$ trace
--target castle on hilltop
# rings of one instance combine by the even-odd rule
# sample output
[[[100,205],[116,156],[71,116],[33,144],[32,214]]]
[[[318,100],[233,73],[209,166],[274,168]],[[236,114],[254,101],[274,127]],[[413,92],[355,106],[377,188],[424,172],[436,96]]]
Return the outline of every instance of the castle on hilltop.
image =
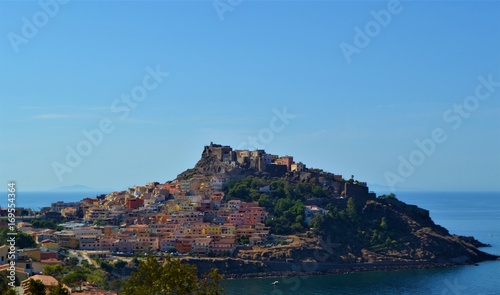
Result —
[[[215,159],[233,167],[239,167],[247,169],[253,169],[259,172],[264,172],[273,177],[280,177],[285,176],[287,172],[306,172],[301,174],[301,179],[306,179],[314,175],[318,175],[318,182],[322,187],[330,189],[342,197],[354,197],[362,199],[372,199],[376,197],[375,193],[370,192],[366,182],[360,182],[353,179],[347,181],[342,178],[342,175],[337,175],[333,174],[331,179],[324,177],[322,170],[312,169],[308,169],[305,164],[299,162],[295,162],[292,156],[280,156],[266,153],[265,150],[234,150],[229,146],[225,146],[211,142],[210,145],[204,147],[202,158],[209,159]]]
[[[218,144],[210,143],[210,145],[204,147],[203,157],[212,157],[224,163],[249,169],[254,169],[260,172],[266,172],[272,175],[279,176],[283,175],[287,172],[292,172],[296,171],[298,172],[307,171],[306,165],[300,162],[295,163],[292,156],[280,156],[266,153],[265,150],[234,150],[229,146],[223,146]]]

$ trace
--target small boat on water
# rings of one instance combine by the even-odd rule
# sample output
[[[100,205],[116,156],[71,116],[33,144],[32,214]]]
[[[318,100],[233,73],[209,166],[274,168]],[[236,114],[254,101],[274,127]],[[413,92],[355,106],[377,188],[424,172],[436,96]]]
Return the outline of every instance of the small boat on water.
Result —
[[[271,284],[274,285],[278,285],[279,283],[279,281],[275,281]]]

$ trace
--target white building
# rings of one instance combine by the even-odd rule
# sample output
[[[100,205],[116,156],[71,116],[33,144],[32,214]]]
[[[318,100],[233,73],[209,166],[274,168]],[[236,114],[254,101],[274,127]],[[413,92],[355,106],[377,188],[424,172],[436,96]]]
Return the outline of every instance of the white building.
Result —
[[[223,185],[226,179],[223,177],[213,177],[210,182],[212,189],[212,190],[217,191],[222,191],[223,187]]]
[[[305,206],[305,211],[304,209],[305,216],[305,220],[308,224],[310,222],[313,216],[318,214],[325,215],[327,211],[315,205],[311,205],[313,206]]]

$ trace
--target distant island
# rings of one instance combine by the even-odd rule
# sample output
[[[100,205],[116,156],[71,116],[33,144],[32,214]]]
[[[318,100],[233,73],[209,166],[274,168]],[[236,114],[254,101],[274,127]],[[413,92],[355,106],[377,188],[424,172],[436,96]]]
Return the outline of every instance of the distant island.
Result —
[[[477,249],[488,246],[473,238],[454,235],[432,221],[427,210],[399,201],[394,194],[378,195],[370,190],[365,182],[315,168],[311,168],[290,156],[269,154],[262,150],[236,150],[228,146],[211,143],[204,147],[200,159],[194,167],[181,173],[173,180],[162,183],[154,182],[75,202],[56,202],[40,212],[45,219],[53,221],[53,230],[34,230],[32,236],[57,243],[51,247],[87,251],[100,251],[110,256],[131,256],[142,257],[146,254],[162,257],[169,253],[187,263],[196,264],[199,272],[204,274],[214,267],[227,277],[277,276],[306,274],[341,273],[359,271],[438,267],[471,264],[500,258]],[[41,222],[36,220],[31,224],[25,222],[23,232],[29,232],[36,221],[40,227]],[[131,271],[120,270],[119,277]]]

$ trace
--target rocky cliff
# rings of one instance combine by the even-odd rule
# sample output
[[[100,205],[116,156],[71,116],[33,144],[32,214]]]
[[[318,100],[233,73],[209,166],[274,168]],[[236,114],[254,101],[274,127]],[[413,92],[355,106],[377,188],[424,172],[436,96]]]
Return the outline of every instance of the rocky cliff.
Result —
[[[301,261],[336,264],[355,263],[404,263],[469,264],[498,259],[497,256],[485,253],[477,248],[488,246],[471,237],[464,237],[450,234],[445,228],[435,224],[429,216],[429,211],[395,200],[376,200],[368,200],[359,210],[358,219],[354,222],[331,218],[326,218],[319,229],[313,229],[314,234],[308,233],[289,236],[294,240],[292,244],[238,251],[237,257],[244,259],[266,261]],[[380,225],[383,219],[385,225]]]

